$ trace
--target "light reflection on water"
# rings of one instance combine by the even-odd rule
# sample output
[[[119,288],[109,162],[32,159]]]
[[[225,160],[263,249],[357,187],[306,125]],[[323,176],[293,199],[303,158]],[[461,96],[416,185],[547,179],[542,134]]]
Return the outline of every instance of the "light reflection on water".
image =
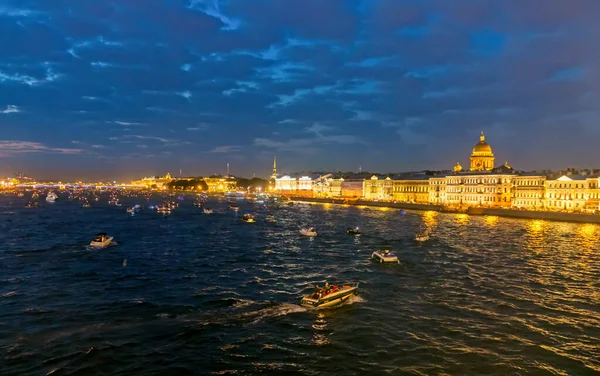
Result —
[[[149,212],[131,217],[113,207],[100,207],[87,211],[61,202],[32,213],[15,206],[5,205],[15,215],[0,217],[0,264],[8,277],[0,277],[0,348],[7,349],[8,375],[64,374],[85,373],[122,374],[125,367],[135,375],[186,374],[186,370],[202,369],[212,374],[255,374],[259,373],[317,375],[335,372],[346,375],[413,374],[429,375],[590,374],[600,371],[600,227],[592,225],[409,211],[402,217],[398,211],[327,205],[298,205],[272,210],[278,223],[268,225],[259,214],[254,226],[247,226],[222,202],[214,201],[215,215],[202,215],[186,201],[168,217]],[[360,294],[353,304],[321,312],[308,311],[298,306],[298,298],[312,287],[327,281],[360,281]],[[117,236],[120,246],[94,253],[84,250],[89,235],[102,228]],[[384,244],[399,256],[401,265],[380,265],[369,260],[371,252]],[[297,230],[305,225],[316,226],[319,235],[314,238],[301,237]],[[429,241],[417,244],[413,236],[425,226],[432,235]],[[362,236],[348,236],[346,227],[360,226]],[[241,213],[253,209],[241,202]]]

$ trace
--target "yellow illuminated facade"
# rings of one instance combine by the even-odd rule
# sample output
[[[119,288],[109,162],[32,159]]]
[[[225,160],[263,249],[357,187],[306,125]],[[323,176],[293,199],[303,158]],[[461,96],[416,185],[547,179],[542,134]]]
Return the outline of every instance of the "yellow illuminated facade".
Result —
[[[383,179],[376,176],[372,176],[371,178],[363,182],[363,197],[365,200],[382,201],[393,201],[393,180],[389,177],[383,178]]]
[[[515,175],[504,174],[482,175],[467,174],[461,175],[448,176],[446,180],[446,201],[441,203],[453,207],[470,207],[470,206],[495,208],[506,207],[510,207],[512,203],[512,180]]]
[[[545,208],[546,184],[546,177],[538,175],[527,176],[526,174],[521,176],[515,176],[513,180],[514,190],[513,203],[513,207],[520,208],[537,210]]]
[[[430,202],[430,184],[428,179],[415,179],[413,180],[393,180],[393,200],[397,202],[406,203],[426,204]]]
[[[236,179],[229,177],[209,177],[203,179],[207,185],[208,189],[208,192],[215,193],[219,193],[232,192],[236,190]]]
[[[545,188],[545,197],[548,209],[555,211],[564,211],[587,212],[599,210],[598,186],[599,178],[588,178],[579,175],[573,176],[568,176],[564,175],[554,180],[547,180]]]
[[[174,180],[168,172],[165,176],[161,177],[158,176],[154,177],[144,177],[143,179],[132,181],[131,185],[136,187],[151,188],[163,188],[169,183]]]
[[[485,141],[485,135],[481,131],[480,140],[474,147],[470,159],[470,171],[489,171],[494,169],[494,164],[495,158],[490,145]]]

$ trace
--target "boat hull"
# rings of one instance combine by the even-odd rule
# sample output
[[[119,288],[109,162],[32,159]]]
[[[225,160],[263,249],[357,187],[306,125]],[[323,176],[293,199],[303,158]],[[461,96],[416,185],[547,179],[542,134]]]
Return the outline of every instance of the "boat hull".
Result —
[[[357,286],[333,293],[320,299],[314,299],[310,296],[305,296],[301,301],[300,305],[306,308],[320,309],[329,308],[336,306],[346,301],[352,297],[358,295],[358,287]]]
[[[109,237],[103,242],[96,242],[92,241],[90,244],[90,247],[100,248],[104,248],[109,246],[112,244],[113,238],[114,237]]]
[[[373,252],[372,257],[372,259],[378,262],[383,263],[399,263],[398,257],[394,255],[392,256],[385,256],[377,252]]]

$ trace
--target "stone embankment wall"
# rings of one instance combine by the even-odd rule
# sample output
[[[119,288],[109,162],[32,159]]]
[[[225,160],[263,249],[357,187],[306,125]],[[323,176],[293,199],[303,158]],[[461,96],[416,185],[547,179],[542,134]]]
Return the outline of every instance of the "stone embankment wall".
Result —
[[[470,208],[466,213],[470,215],[486,215],[508,217],[514,218],[544,220],[581,223],[595,223],[600,224],[600,215],[587,214],[567,213],[558,212],[536,211],[515,210],[505,209]]]
[[[296,201],[308,202],[323,203],[344,204],[356,206],[384,207],[401,209],[420,210],[427,211],[431,210],[436,211],[442,211],[443,207],[438,205],[418,204],[403,203],[383,202],[360,200],[351,200],[324,198],[289,197],[291,200]]]
[[[600,224],[600,215],[537,211],[530,211],[506,209],[470,208],[465,212],[470,215],[486,215],[515,218],[556,221],[580,223],[593,223]],[[390,208],[429,211],[430,210],[451,213],[458,213],[458,211],[448,210],[439,205],[417,204],[369,201],[361,200],[349,200],[325,198],[290,197],[291,200],[296,201],[321,203],[344,204],[356,206],[386,207]]]

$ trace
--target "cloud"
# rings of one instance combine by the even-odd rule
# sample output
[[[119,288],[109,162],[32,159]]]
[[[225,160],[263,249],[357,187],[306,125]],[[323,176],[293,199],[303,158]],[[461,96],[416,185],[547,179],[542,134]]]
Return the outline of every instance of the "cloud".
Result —
[[[240,146],[228,145],[226,146],[218,146],[211,150],[210,153],[228,153],[237,152],[240,150]]]
[[[5,140],[0,140],[0,156],[7,156],[16,153],[44,153],[67,154],[79,154],[83,152],[82,149],[64,148],[60,148],[50,147],[40,143],[36,142],[27,141]]]
[[[18,113],[22,111],[15,105],[7,105],[5,109],[0,111],[1,114]]]
[[[253,173],[257,148],[280,152],[283,162],[286,154],[312,152],[311,161],[329,161],[335,157],[350,161],[359,152],[363,163],[391,170],[413,169],[414,165],[449,168],[458,159],[468,157],[473,141],[483,129],[498,156],[523,169],[595,164],[593,141],[597,135],[597,105],[600,101],[600,57],[594,37],[599,31],[600,2],[593,0],[546,0],[541,7],[538,0],[507,1],[435,0],[419,1],[217,0],[145,0],[126,3],[70,1],[68,9],[50,1],[5,1],[0,8],[2,34],[12,36],[3,42],[0,60],[0,114],[14,114],[2,126],[2,138],[53,146],[64,135],[85,142],[87,152],[100,143],[117,158],[133,150],[156,153],[156,169],[168,169],[173,160],[220,157],[207,151],[226,150],[234,137],[241,168]],[[147,166],[131,157],[122,170],[139,171]],[[91,171],[112,171],[89,154]],[[77,170],[79,159],[75,157],[63,170]],[[560,134],[562,153],[551,152]],[[187,170],[205,168],[191,162]],[[388,157],[379,158],[371,145]]]
[[[113,121],[114,125],[115,124],[126,126],[141,126],[146,125],[145,123],[135,122],[117,121]]]
[[[209,129],[209,125],[207,124],[199,124],[199,125],[192,127],[185,128],[189,131],[204,131]]]

